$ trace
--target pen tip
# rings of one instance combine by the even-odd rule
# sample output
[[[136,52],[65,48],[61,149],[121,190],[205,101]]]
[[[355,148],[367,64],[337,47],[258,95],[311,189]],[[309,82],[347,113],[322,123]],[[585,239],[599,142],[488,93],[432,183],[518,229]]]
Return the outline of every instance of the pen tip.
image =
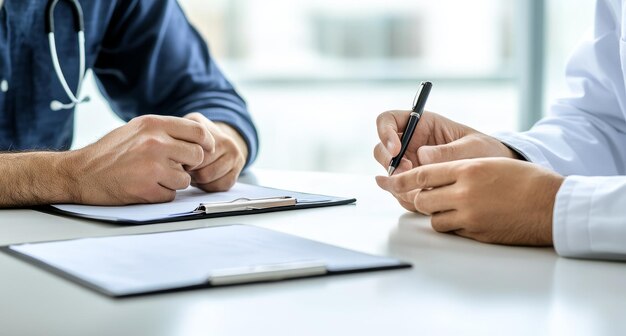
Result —
[[[395,169],[393,166],[391,166],[387,169],[389,170],[387,171],[389,176],[390,176],[394,173]]]

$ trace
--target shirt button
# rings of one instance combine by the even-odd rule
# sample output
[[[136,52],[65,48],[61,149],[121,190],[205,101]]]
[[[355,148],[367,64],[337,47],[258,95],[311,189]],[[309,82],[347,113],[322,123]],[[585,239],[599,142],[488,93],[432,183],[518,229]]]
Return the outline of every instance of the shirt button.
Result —
[[[5,93],[7,92],[9,88],[9,84],[7,80],[6,81],[5,79],[0,82],[0,90]]]

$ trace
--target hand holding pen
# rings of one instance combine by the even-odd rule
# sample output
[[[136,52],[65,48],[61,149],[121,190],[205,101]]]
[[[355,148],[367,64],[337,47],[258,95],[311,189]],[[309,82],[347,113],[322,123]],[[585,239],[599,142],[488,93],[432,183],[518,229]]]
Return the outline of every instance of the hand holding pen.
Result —
[[[401,149],[398,155],[391,160],[388,171],[390,177],[398,167],[405,154],[410,141],[413,136],[416,127],[424,111],[426,103],[432,88],[432,82],[422,82],[413,102],[413,106],[408,123],[403,133],[401,141]]]

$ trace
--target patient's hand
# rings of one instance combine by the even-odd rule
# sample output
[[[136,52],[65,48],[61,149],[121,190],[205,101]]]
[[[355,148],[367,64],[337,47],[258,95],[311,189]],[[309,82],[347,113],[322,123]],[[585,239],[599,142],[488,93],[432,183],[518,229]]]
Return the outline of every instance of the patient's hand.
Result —
[[[228,125],[223,123],[215,123],[198,113],[193,113],[185,116],[185,118],[198,122],[210,133],[215,140],[214,150],[210,151],[206,150],[204,154],[204,158],[201,164],[195,167],[189,167],[188,170],[192,178],[191,184],[209,192],[218,191],[225,191],[231,188],[236,182],[245,164],[248,153],[247,145],[239,133],[234,129]]]
[[[64,166],[68,167],[67,183],[72,194],[71,202],[76,203],[102,205],[118,205],[138,203],[154,203],[174,200],[177,190],[188,188],[192,178],[184,167],[194,169],[204,163],[206,152],[211,153],[215,151],[215,139],[205,126],[199,122],[182,118],[148,115],[133,119],[127,124],[114,130],[95,143],[77,151],[68,152],[65,156]]]

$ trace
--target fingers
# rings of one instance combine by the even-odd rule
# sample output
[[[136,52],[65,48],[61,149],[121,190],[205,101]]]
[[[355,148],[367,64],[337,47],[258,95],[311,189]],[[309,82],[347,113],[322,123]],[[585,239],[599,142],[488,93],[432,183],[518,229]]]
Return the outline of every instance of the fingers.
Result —
[[[413,167],[413,165],[411,161],[405,158],[403,158],[400,163],[396,169],[393,174],[394,175],[400,174],[408,171],[412,169]]]
[[[418,159],[420,163],[424,165],[438,163],[453,161],[463,159],[471,158],[473,150],[471,142],[468,138],[462,138],[460,139],[446,144],[434,146],[423,146],[418,149]]]
[[[380,164],[384,167],[388,167],[392,159],[392,156],[387,149],[382,143],[379,143],[375,146],[374,151],[374,156],[377,162]]]
[[[439,188],[422,190],[418,193],[414,194],[413,205],[415,209],[421,213],[428,215],[432,215],[437,213],[455,210],[453,202],[455,198],[452,196],[453,186],[445,186]]]
[[[382,188],[398,193],[403,193],[417,189],[428,189],[453,184],[456,180],[456,172],[455,170],[458,163],[454,162],[452,163],[446,163],[421,166],[400,174],[387,178],[390,181],[384,181]]]
[[[193,179],[193,183],[199,185],[209,184],[209,183],[213,182],[227,174],[233,167],[233,163],[229,161],[231,161],[226,155],[222,155],[222,156],[213,161],[209,163],[205,166],[197,170],[191,171],[190,173]]]
[[[389,167],[392,157],[388,150],[380,143],[374,147],[374,156],[377,161],[386,169]],[[400,164],[394,173],[396,174],[407,171],[413,168],[413,165],[411,161],[403,157]]]
[[[492,137],[482,134],[470,134],[464,136],[459,139],[449,143],[435,146],[423,146],[418,149],[418,159],[421,164],[431,164],[459,160],[486,157],[503,157],[514,158],[512,151],[505,146],[498,140]]]
[[[153,167],[151,173],[152,178],[149,183],[139,183],[126,186],[126,192],[130,198],[125,199],[121,204],[139,204],[162,203],[171,201],[175,199],[177,189],[182,189],[185,181],[190,179],[180,174],[180,170],[169,168],[164,169]],[[98,202],[98,204],[105,205],[117,205],[117,202]]]
[[[392,190],[392,179],[386,176],[376,176],[375,178],[376,182],[381,189],[391,192]]]
[[[190,169],[196,168],[202,164],[205,158],[205,152],[203,148],[199,145],[179,140],[173,140],[162,148],[167,158],[186,166]]]
[[[242,156],[233,154],[232,152],[225,152],[223,155],[215,159],[205,166],[190,172],[192,179],[192,184],[206,191],[222,191],[229,190],[235,183],[245,163],[245,158]]]
[[[200,113],[194,112],[196,113],[190,113],[183,118],[188,119],[197,122],[201,124],[205,127],[207,128],[210,133],[220,132],[220,130],[216,123],[206,117]]]
[[[202,114],[197,112],[192,112],[194,113],[190,113],[184,116],[185,119],[187,119],[202,123],[207,120],[210,120]]]
[[[130,203],[146,203],[150,204],[155,203],[162,203],[169,202],[174,200],[176,196],[176,191],[158,184],[153,185],[148,187],[143,190],[145,196],[140,198],[140,201],[136,202],[127,202]]]
[[[181,118],[172,118],[173,123],[168,123],[166,130],[169,135],[176,139],[198,144],[205,150],[208,152],[213,152],[215,147],[215,140],[213,136],[206,127],[198,122],[193,121]]]
[[[443,212],[434,214],[431,218],[431,225],[435,231],[443,233],[452,232],[462,229],[462,227],[459,223],[458,216],[458,211],[454,210]]]
[[[391,156],[395,156],[400,152],[401,144],[399,134],[408,122],[410,112],[406,111],[389,111],[379,115],[377,119],[377,130],[381,142]]]
[[[208,183],[199,184],[194,182],[195,186],[205,191],[210,192],[215,192],[226,191],[234,186],[239,176],[240,170],[238,169],[232,169],[224,175]]]
[[[407,193],[395,194],[397,193],[390,192],[402,207],[409,211],[414,212],[419,211],[415,208],[414,203],[415,195],[421,191],[419,190],[413,190]],[[389,179],[383,178],[379,176],[375,178],[377,182],[382,189],[386,188],[382,185]]]
[[[453,195],[453,187],[447,185],[439,188],[427,189],[414,189],[404,192],[398,192],[392,187],[393,183],[393,179],[381,176],[376,177],[376,181],[381,188],[385,190],[390,191],[403,207],[411,211],[416,211],[426,215],[430,215],[442,212],[453,210],[455,206],[454,201],[456,199]]]
[[[214,134],[216,141],[215,151],[213,153],[205,154],[204,161],[202,164],[189,172],[192,178],[192,185],[209,192],[224,191],[228,190],[236,183],[237,179],[245,164],[246,156],[239,147],[236,139],[228,135],[230,127],[223,129],[217,124],[207,119],[202,115],[197,113],[193,113],[184,117],[194,120],[198,120]]]
[[[410,211],[415,212],[420,212],[419,210],[415,208],[414,202],[415,196],[421,192],[421,190],[415,190],[410,192],[402,194],[392,194],[398,201],[399,202],[401,206]]]
[[[170,161],[170,168],[165,170],[162,176],[158,177],[159,185],[173,191],[186,189],[190,185],[191,181],[191,176],[187,172],[183,170],[182,166],[176,162]]]
[[[205,126],[199,122],[187,119],[175,117],[164,116],[146,115],[132,120],[133,124],[137,125],[139,131],[151,132],[158,131],[163,131],[171,137],[180,140],[200,145],[206,152],[213,152],[215,145],[215,140],[213,136]]]
[[[155,161],[164,162],[162,159],[171,160],[189,167],[196,167],[203,163],[205,156],[205,151],[201,146],[197,144],[169,138],[166,136],[146,136],[148,137],[143,137],[135,148],[140,149],[139,157],[145,157],[146,154]]]

